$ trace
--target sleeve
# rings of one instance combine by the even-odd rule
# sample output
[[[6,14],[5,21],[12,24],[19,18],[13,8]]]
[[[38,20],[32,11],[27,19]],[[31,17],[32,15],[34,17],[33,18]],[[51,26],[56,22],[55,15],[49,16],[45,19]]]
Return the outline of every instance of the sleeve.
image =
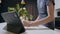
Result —
[[[54,6],[55,4],[54,0],[45,0],[46,5],[48,5],[49,2],[52,2]]]

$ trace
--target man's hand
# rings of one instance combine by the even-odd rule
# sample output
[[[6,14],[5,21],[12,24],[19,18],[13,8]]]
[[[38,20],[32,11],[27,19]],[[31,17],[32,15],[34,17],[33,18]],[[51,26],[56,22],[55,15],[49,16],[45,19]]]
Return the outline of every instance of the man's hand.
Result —
[[[25,26],[30,27],[30,23],[32,22],[25,20],[23,22],[24,27]]]
[[[29,27],[34,26],[38,26],[36,23],[35,25],[36,21],[30,21],[24,20],[23,23],[23,25]]]

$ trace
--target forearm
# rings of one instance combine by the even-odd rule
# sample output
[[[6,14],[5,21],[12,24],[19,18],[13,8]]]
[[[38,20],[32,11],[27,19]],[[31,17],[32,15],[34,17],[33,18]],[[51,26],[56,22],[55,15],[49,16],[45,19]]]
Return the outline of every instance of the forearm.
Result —
[[[54,17],[49,17],[48,15],[48,17],[38,20],[33,23],[31,23],[31,26],[35,26],[45,24],[49,22],[54,21]]]

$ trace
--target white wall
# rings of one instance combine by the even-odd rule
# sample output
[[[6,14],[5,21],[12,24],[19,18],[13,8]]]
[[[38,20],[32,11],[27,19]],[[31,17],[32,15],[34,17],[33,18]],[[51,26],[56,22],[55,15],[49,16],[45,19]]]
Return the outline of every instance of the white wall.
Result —
[[[60,8],[60,0],[55,0],[55,9],[56,9]]]
[[[57,17],[57,12],[59,12],[55,10],[60,8],[60,0],[55,0],[55,7],[54,16]]]

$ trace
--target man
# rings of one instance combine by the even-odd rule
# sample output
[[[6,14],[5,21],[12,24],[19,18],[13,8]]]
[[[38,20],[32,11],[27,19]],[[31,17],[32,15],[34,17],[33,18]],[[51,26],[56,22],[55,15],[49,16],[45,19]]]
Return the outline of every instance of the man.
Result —
[[[26,20],[22,22],[24,22],[24,26],[29,26],[27,27],[31,26],[35,26],[39,25],[46,24],[45,26],[49,27],[52,29],[54,29],[54,0],[37,0],[37,6],[39,15],[38,16],[36,20],[34,21],[30,21]],[[48,10],[47,11],[47,9],[48,9]],[[48,24],[47,25],[47,23],[48,23]],[[50,26],[48,26],[48,25],[49,25]]]

